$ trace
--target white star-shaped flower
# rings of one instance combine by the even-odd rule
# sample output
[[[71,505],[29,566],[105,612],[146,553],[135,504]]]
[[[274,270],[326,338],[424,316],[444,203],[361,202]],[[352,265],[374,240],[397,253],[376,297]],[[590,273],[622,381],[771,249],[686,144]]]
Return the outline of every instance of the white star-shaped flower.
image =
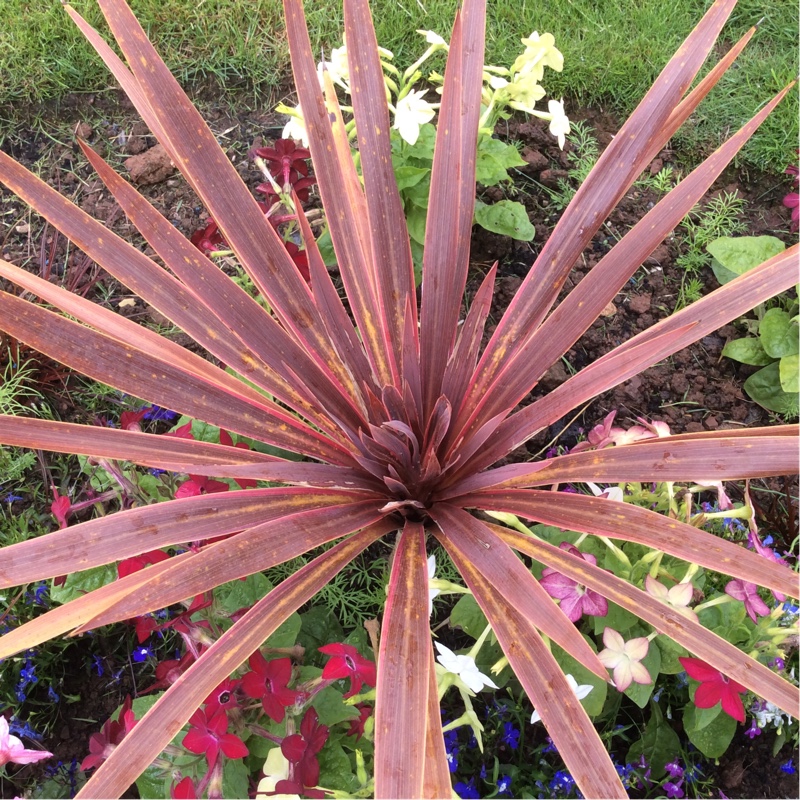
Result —
[[[578,700],[582,700],[592,691],[594,687],[588,684],[584,685],[579,685],[576,680],[571,674],[567,674],[566,679]],[[538,711],[534,710],[531,719],[531,723],[535,723],[541,720],[541,718]]]
[[[458,655],[438,642],[434,643],[440,655],[436,659],[445,670],[458,676],[469,689],[476,693],[486,687],[499,688],[492,680],[479,671],[473,658],[465,655]]]
[[[427,90],[411,90],[408,94],[397,102],[395,113],[395,123],[393,127],[399,131],[401,137],[411,145],[415,144],[419,136],[420,126],[430,121],[435,115],[435,110],[432,105],[422,98]]]

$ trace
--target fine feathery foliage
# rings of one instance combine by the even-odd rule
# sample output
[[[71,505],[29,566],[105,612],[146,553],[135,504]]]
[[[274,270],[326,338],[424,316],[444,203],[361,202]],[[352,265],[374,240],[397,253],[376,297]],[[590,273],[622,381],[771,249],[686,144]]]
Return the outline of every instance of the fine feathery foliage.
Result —
[[[345,26],[363,183],[356,171],[332,85],[320,88],[300,0],[285,0],[288,40],[316,174],[352,318],[339,298],[307,225],[303,229],[311,279],[308,286],[214,137],[167,70],[123,0],[98,0],[127,65],[69,5],[66,10],[89,39],[213,217],[238,259],[273,311],[268,312],[228,278],[85,145],[86,157],[171,273],[167,272],[0,152],[0,179],[108,271],[231,368],[227,371],[121,317],[2,262],[0,275],[57,310],[0,291],[0,326],[14,337],[95,379],[200,420],[306,457],[299,462],[232,447],[128,431],[0,415],[0,443],[108,458],[195,475],[268,481],[271,487],[192,497],[119,512],[1,550],[0,588],[118,561],[157,548],[235,534],[160,562],[48,612],[0,639],[0,659],[70,631],[79,632],[159,609],[338,539],[340,543],[292,575],[243,616],[174,683],[93,775],[79,797],[118,797],[176,735],[210,692],[257,649],[278,625],[377,538],[397,534],[378,656],[374,786],[377,797],[450,797],[429,631],[426,536],[440,541],[461,573],[584,795],[624,798],[624,789],[597,733],[550,652],[545,635],[603,679],[609,678],[598,657],[517,556],[521,552],[630,610],[722,673],[794,715],[798,694],[788,682],[697,623],[575,555],[473,516],[472,509],[513,513],[537,522],[645,545],[731,576],[795,596],[795,575],[786,567],[683,523],[641,508],[574,494],[553,495],[548,487],[562,482],[709,481],[788,474],[796,469],[796,426],[689,434],[492,469],[493,464],[564,414],[794,285],[795,246],[626,342],[523,410],[514,410],[548,368],[570,348],[659,243],[693,207],[786,91],[777,96],[648,213],[548,316],[567,274],[613,207],[732,62],[750,33],[692,91],[688,90],[735,3],[718,0],[686,40],[577,192],[485,348],[480,349],[495,278],[491,270],[459,326],[468,268],[484,38],[485,0],[465,0],[453,27],[433,165],[419,317],[409,241],[392,168],[384,84],[367,0],[344,0]]]

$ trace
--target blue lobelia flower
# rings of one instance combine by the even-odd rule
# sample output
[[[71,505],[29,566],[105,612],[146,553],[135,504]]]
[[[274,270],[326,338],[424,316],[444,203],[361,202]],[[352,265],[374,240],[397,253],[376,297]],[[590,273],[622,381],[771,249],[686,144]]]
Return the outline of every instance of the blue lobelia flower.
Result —
[[[504,796],[508,797],[512,796],[510,791],[511,783],[511,776],[505,775],[500,777],[497,783],[498,796]]]
[[[455,784],[454,790],[459,797],[465,799],[469,798],[476,800],[481,796],[476,786],[475,777],[473,777],[466,783],[460,781]]]
[[[793,762],[793,759],[789,759],[788,761],[780,765],[780,769],[785,773],[790,775],[795,774],[797,770]]]
[[[132,656],[134,661],[140,663],[145,661],[149,658],[154,656],[152,648],[147,646],[139,646],[133,650]]]
[[[516,750],[519,746],[520,732],[511,722],[503,723],[503,730],[502,741],[509,746],[512,750]]]

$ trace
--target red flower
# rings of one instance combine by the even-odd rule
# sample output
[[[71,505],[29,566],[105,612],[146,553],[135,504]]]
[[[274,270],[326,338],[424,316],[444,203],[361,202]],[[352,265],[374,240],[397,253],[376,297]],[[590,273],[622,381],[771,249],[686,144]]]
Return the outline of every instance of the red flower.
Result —
[[[124,560],[119,562],[118,567],[118,577],[121,579],[128,575],[141,570],[149,565],[161,562],[170,558],[170,555],[161,550],[153,550]]]
[[[366,722],[372,714],[372,707],[366,704],[359,704],[355,707],[359,710],[359,718],[353,719],[351,721],[349,730],[347,731],[345,735],[350,736],[356,735],[356,742],[363,735]]]
[[[317,756],[327,740],[329,733],[328,727],[319,724],[317,712],[311,707],[305,714],[300,727],[300,733],[285,737],[281,745],[281,751],[290,763],[290,780],[277,782],[275,789],[278,794],[292,793],[303,794],[309,797],[325,795],[309,793],[305,788],[316,786],[319,780],[320,768]]]
[[[138,722],[132,710],[132,699],[129,694],[125,700],[119,714],[118,720],[106,720],[100,732],[92,735],[89,742],[90,753],[82,762],[79,768],[83,771],[96,767],[103,763]]]
[[[54,485],[52,489],[55,500],[50,506],[51,512],[56,518],[62,530],[68,526],[67,518],[71,511],[71,502],[67,496],[60,496]]]
[[[189,650],[180,660],[174,659],[166,660],[157,664],[155,671],[156,682],[149,687],[141,691],[140,694],[144,694],[159,689],[167,689],[178,680],[178,679],[195,660],[195,655]]]
[[[183,740],[183,746],[191,752],[198,754],[205,754],[210,769],[216,764],[220,750],[226,756],[233,759],[244,758],[249,752],[243,741],[234,734],[227,733],[228,721],[226,712],[220,709],[214,715],[209,718],[204,709],[198,709],[189,721],[190,727]]]
[[[230,486],[226,483],[220,481],[216,481],[205,476],[189,475],[190,480],[183,482],[177,489],[175,495],[175,499],[197,496],[202,494],[217,493],[230,490]]]
[[[270,173],[283,188],[290,184],[294,189],[300,202],[306,202],[309,197],[309,187],[315,183],[315,178],[309,176],[309,169],[307,161],[310,157],[310,152],[307,148],[297,147],[294,141],[290,139],[277,139],[273,147],[258,148],[253,153],[267,161]],[[268,182],[257,186],[255,190],[273,196],[277,193]]]
[[[197,796],[196,792],[196,788],[191,778],[187,776],[182,779],[179,783],[171,788],[170,797],[174,800],[196,800]]]
[[[208,696],[204,702],[207,715],[212,717],[219,709],[227,710],[239,707],[239,701],[236,692],[241,683],[241,679],[235,679],[227,678]]]
[[[120,420],[120,428],[124,430],[141,431],[140,423],[147,412],[151,410],[151,406],[144,406],[138,411],[126,411],[121,413]]]
[[[169,437],[182,438],[194,440],[194,437],[192,431],[192,423],[191,420],[173,431],[163,434],[165,436]]]
[[[740,722],[744,722],[745,716],[744,708],[740,694],[746,691],[745,687],[729,678],[700,659],[680,656],[679,660],[690,677],[700,682],[695,694],[694,703],[699,708],[710,708],[721,702],[723,711]]]
[[[277,722],[281,722],[285,715],[285,708],[294,704],[296,700],[296,692],[288,688],[287,684],[291,678],[292,666],[290,658],[284,658],[267,661],[259,651],[255,651],[250,657],[248,662],[252,671],[245,674],[242,679],[242,686],[244,691],[249,697],[260,699],[265,712],[272,719]]]
[[[377,679],[375,663],[361,656],[355,647],[341,643],[333,643],[319,648],[320,652],[333,656],[325,666],[322,675],[324,680],[332,680],[349,677],[351,681],[350,691],[344,695],[345,699],[360,693],[363,683],[374,688]]]

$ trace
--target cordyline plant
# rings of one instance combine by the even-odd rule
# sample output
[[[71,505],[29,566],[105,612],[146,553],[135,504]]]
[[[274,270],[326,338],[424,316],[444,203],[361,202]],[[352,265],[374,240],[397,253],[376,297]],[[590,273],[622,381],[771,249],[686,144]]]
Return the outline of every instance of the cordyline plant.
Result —
[[[244,662],[280,624],[358,554],[388,533],[396,536],[378,657],[374,788],[378,797],[451,796],[440,718],[428,618],[427,536],[439,540],[462,574],[579,787],[586,796],[623,797],[625,791],[597,733],[550,652],[549,638],[606,681],[609,675],[597,656],[517,555],[523,553],[634,613],[725,675],[791,714],[799,708],[795,687],[696,622],[580,557],[473,515],[473,509],[511,513],[540,523],[647,545],[715,571],[795,596],[795,575],[784,566],[685,524],[641,508],[578,494],[554,494],[547,488],[563,482],[700,481],[783,475],[796,468],[796,426],[681,435],[492,469],[493,464],[566,413],[794,284],[795,246],[623,344],[543,398],[514,410],[544,373],[578,339],[652,251],[699,199],[784,93],[778,96],[646,215],[548,316],[569,271],[613,207],[741,50],[752,31],[691,91],[687,91],[735,2],[717,0],[606,150],[569,206],[482,353],[481,345],[496,273],[489,272],[460,324],[475,194],[475,156],[483,61],[485,0],[466,0],[455,21],[438,125],[419,317],[409,242],[392,168],[385,87],[367,0],[345,0],[345,28],[363,182],[357,174],[329,75],[318,77],[299,0],[285,0],[288,39],[315,170],[352,318],[340,299],[300,214],[312,282],[303,281],[280,240],[213,136],[158,56],[123,0],[98,0],[128,66],[69,6],[66,10],[89,39],[203,202],[271,309],[270,315],[183,237],[87,146],[83,151],[104,182],[168,268],[171,275],[0,152],[0,179],[101,265],[231,368],[226,371],[142,327],[5,263],[0,274],[57,310],[0,292],[0,328],[48,355],[102,382],[221,428],[304,456],[302,463],[224,445],[35,419],[0,417],[0,443],[117,459],[193,475],[256,480],[282,485],[186,498],[124,511],[2,549],[0,586],[13,586],[125,559],[156,548],[235,534],[162,561],[52,610],[0,639],[0,659],[66,632],[86,630],[158,609],[341,539],[256,604],[180,676],[93,775],[79,797],[118,797],[180,730],[213,689]]]

